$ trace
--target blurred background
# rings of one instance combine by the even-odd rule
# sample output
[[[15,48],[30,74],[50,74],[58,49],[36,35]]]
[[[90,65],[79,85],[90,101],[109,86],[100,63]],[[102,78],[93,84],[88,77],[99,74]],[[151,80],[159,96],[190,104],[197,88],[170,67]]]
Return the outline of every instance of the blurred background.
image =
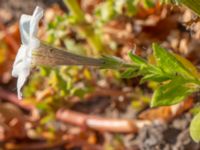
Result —
[[[199,110],[199,105],[196,101],[199,97],[198,93],[189,97],[182,103],[178,105],[155,108],[149,108],[149,104],[153,90],[157,87],[157,83],[151,82],[140,84],[140,77],[132,79],[120,79],[120,71],[110,70],[101,70],[95,68],[80,66],[71,66],[53,67],[37,66],[32,68],[31,75],[23,89],[23,100],[18,100],[16,94],[16,79],[11,76],[12,65],[21,43],[19,31],[19,19],[22,14],[32,14],[36,6],[42,7],[45,12],[43,19],[40,23],[38,37],[41,40],[53,46],[61,47],[70,52],[85,56],[98,57],[105,55],[110,55],[119,57],[129,62],[127,53],[134,49],[136,54],[146,59],[150,62],[154,61],[152,57],[151,43],[158,42],[163,46],[185,57],[198,67],[200,62],[200,54],[198,49],[200,45],[200,27],[199,18],[189,10],[181,6],[169,5],[163,5],[156,0],[48,0],[0,0],[0,121],[0,149],[17,150],[42,150],[46,149],[51,150],[152,150],[200,150],[200,145],[192,141],[189,135],[188,127],[192,117]]]

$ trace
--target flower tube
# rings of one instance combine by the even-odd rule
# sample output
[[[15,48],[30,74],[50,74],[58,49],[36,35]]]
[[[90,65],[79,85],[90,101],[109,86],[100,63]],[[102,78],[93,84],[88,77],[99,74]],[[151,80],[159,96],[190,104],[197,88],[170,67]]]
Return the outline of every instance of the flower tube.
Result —
[[[37,36],[38,26],[39,22],[43,15],[43,9],[37,6],[32,16],[26,15],[22,15],[20,19],[20,29],[21,39],[22,43],[17,55],[14,63],[12,72],[12,76],[18,78],[17,83],[17,88],[18,98],[21,99],[22,95],[21,90],[27,79],[30,73],[32,65],[33,66],[39,66],[37,65],[48,66],[78,65],[89,66],[94,66],[104,68],[108,68],[113,69],[120,68],[125,63],[119,59],[112,57],[111,57],[93,58],[77,55],[58,48],[53,47],[40,41],[36,36]]]

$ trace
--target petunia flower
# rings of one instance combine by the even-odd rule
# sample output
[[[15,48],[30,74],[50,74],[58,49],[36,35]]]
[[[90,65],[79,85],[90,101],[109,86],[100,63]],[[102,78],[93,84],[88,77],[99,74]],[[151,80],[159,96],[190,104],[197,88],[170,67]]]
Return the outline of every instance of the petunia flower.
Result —
[[[20,19],[20,25],[21,43],[22,41],[21,47],[20,47],[13,66],[12,75],[13,76],[18,78],[17,83],[17,88],[18,98],[21,99],[22,97],[22,95],[21,90],[30,73],[31,63],[32,55],[32,51],[36,49],[40,46],[40,42],[37,38],[38,25],[40,20],[43,16],[43,9],[39,7],[36,7],[32,16],[23,14]]]
[[[104,68],[112,68],[117,66],[119,67],[120,65],[124,63],[120,60],[109,57],[104,57],[99,59],[86,57],[67,52],[68,51],[64,50],[50,46],[41,42],[40,41],[37,37],[38,26],[39,22],[43,15],[43,9],[37,6],[32,16],[28,15],[22,15],[20,19],[20,29],[21,39],[22,43],[17,55],[14,63],[12,72],[12,76],[18,78],[17,83],[17,88],[18,98],[22,100],[22,94],[21,90],[27,79],[30,74],[31,68],[33,66],[43,65],[44,66],[54,66],[69,65],[73,65],[94,66]]]

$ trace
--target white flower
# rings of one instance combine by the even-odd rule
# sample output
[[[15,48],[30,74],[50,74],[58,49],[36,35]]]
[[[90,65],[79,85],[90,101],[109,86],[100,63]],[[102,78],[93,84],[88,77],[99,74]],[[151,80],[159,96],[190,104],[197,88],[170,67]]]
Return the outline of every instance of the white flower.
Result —
[[[39,7],[36,7],[32,16],[23,14],[20,19],[20,29],[21,39],[22,43],[17,55],[13,66],[12,75],[13,76],[18,78],[17,83],[17,88],[18,98],[21,99],[22,97],[22,95],[21,90],[28,76],[29,76],[31,67],[32,51],[36,49],[40,46],[40,42],[37,38],[38,25],[40,20],[43,16],[43,9]]]

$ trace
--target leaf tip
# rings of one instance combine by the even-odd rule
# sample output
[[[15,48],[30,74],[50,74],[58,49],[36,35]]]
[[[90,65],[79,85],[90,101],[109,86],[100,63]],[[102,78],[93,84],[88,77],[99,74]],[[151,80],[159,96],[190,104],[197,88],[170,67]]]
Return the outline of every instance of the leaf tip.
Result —
[[[189,131],[190,129],[190,135],[195,142],[198,143],[200,142],[200,113],[198,113],[193,119],[190,125]]]
[[[128,52],[128,56],[131,58],[135,53],[135,52],[136,51],[132,50]]]
[[[159,44],[155,43],[152,43],[152,47],[153,51],[158,50],[156,49],[160,48]]]
[[[151,100],[150,107],[153,108],[157,107],[157,105],[153,102]]]

